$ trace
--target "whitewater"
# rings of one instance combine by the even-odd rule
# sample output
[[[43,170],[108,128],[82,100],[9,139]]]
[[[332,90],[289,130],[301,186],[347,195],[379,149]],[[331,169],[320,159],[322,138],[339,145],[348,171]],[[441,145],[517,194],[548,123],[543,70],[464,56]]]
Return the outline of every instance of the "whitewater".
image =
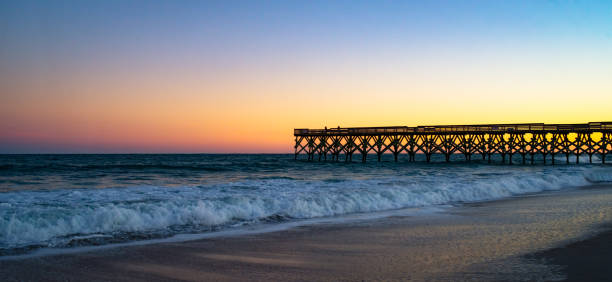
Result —
[[[371,213],[398,209],[428,207],[491,200],[542,192],[576,188],[612,180],[612,166],[598,164],[564,165],[498,165],[479,162],[427,163],[420,161],[414,163],[385,161],[368,163],[316,162],[294,161],[290,155],[24,155],[0,155],[0,255],[13,255],[43,248],[64,248],[102,245],[170,237],[179,234],[207,233],[247,226],[279,224],[298,220],[334,217],[359,213]]]

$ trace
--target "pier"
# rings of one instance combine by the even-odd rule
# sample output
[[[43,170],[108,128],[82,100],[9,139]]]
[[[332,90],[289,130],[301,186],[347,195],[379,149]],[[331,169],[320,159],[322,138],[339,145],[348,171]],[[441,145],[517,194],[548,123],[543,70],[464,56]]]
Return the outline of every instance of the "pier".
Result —
[[[452,154],[462,154],[469,163],[475,155],[491,163],[491,155],[500,155],[503,163],[513,164],[513,156],[519,155],[523,164],[529,163],[534,164],[534,156],[541,155],[545,164],[549,156],[553,165],[559,158],[564,159],[565,163],[580,162],[579,155],[587,155],[591,164],[593,155],[599,156],[602,164],[606,162],[606,155],[612,151],[612,122],[591,122],[582,124],[553,124],[535,123],[513,124],[456,125],[371,127],[308,129],[294,129],[295,143],[295,159],[304,154],[310,160],[334,160],[352,161],[354,154],[361,155],[361,161],[366,162],[368,155],[376,155],[379,162],[384,154],[392,154],[396,162],[401,155],[408,155],[408,161],[415,161],[416,154],[423,154],[429,163],[433,154],[443,154],[448,163]]]

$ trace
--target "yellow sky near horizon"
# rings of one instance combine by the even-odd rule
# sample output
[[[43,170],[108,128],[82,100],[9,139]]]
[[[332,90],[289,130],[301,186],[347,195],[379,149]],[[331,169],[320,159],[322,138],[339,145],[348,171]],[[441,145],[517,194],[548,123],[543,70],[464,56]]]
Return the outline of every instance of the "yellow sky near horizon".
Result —
[[[288,152],[292,149],[292,128],[308,128],[364,126],[535,122],[558,123],[575,123],[609,120],[609,109],[612,104],[612,86],[603,84],[606,80],[601,77],[563,77],[564,72],[556,73],[558,79],[529,79],[530,73],[504,73],[497,70],[487,74],[483,73],[453,77],[427,74],[401,76],[394,72],[388,73],[353,72],[353,76],[329,77],[325,74],[296,75],[284,74],[275,83],[267,74],[238,78],[225,77],[216,83],[202,83],[199,79],[185,78],[138,77],[134,80],[118,75],[100,79],[88,77],[74,81],[58,79],[50,82],[17,85],[14,91],[20,93],[8,103],[3,103],[1,116],[4,125],[15,137],[36,138],[53,143],[91,143],[98,146],[116,146],[120,144],[134,150],[140,148],[153,151]]]

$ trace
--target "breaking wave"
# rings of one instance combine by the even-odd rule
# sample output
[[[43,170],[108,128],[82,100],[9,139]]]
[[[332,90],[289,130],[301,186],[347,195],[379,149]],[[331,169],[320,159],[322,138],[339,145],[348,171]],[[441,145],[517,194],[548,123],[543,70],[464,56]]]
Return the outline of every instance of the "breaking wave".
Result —
[[[511,196],[587,185],[592,182],[612,181],[612,169],[597,168],[569,170],[552,169],[536,171],[520,169],[483,173],[447,170],[435,174],[419,173],[359,180],[334,177],[334,181],[279,178],[248,179],[237,182],[185,187],[143,186],[124,188],[17,191],[0,193],[0,255],[41,247],[64,247],[78,245],[92,245],[168,236],[180,233],[201,232],[260,222],[273,222],[379,211],[395,209],[498,199]]]

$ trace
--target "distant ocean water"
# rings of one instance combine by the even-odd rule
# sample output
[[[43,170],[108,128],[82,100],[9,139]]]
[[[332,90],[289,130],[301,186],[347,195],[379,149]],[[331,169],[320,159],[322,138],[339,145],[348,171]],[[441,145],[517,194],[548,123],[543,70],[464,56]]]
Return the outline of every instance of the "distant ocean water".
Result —
[[[200,233],[262,223],[273,224],[295,220],[414,207],[422,207],[497,199],[517,195],[585,186],[596,182],[612,182],[612,166],[599,164],[561,165],[505,165],[474,161],[465,164],[458,155],[452,163],[443,163],[443,156],[434,156],[433,163],[419,161],[394,163],[391,156],[385,156],[383,162],[359,163],[294,161],[292,155],[0,155],[0,256],[25,253],[35,249],[97,245],[165,237],[185,233]],[[589,159],[582,157],[582,163]]]

